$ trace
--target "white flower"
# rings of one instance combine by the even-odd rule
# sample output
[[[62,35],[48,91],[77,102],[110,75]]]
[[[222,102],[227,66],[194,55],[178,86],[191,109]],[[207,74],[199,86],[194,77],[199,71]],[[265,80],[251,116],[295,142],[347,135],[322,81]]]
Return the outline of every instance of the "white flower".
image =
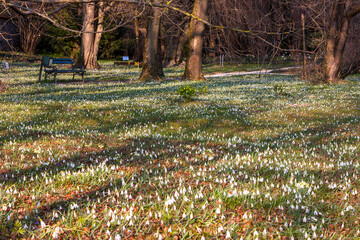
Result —
[[[226,237],[224,238],[228,239],[231,238],[231,235],[229,231],[226,232]]]
[[[217,208],[216,210],[216,214],[220,214],[221,212],[220,208]]]
[[[57,239],[59,235],[59,233],[61,229],[60,227],[56,227],[52,235],[53,240],[54,239]]]
[[[121,240],[121,237],[118,233],[115,237],[115,240]]]
[[[40,219],[41,228],[45,228],[46,226],[46,224],[41,220]]]

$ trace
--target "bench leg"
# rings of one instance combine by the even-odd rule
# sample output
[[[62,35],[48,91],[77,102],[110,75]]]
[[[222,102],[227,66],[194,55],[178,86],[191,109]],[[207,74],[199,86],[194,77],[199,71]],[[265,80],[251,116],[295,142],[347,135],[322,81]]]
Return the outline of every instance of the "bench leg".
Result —
[[[73,77],[72,79],[74,82],[75,73],[73,73]]]
[[[41,77],[43,65],[41,64],[40,70],[39,77],[38,81],[40,82],[41,81]]]
[[[57,83],[56,79],[56,75],[58,74],[54,73],[54,79],[55,85]]]

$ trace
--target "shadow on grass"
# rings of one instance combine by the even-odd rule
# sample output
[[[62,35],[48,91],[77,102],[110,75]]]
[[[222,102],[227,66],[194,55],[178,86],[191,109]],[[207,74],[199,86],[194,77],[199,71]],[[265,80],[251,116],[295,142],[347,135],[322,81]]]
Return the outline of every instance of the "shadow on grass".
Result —
[[[6,172],[7,175],[15,174],[14,178],[1,179],[9,184],[16,183],[18,188],[28,183],[20,181],[22,176],[27,176],[30,174],[34,177],[44,178],[42,173],[47,172],[47,177],[53,177],[62,171],[66,171],[68,175],[73,172],[77,172],[86,167],[93,167],[104,163],[108,165],[117,165],[123,169],[132,168],[138,169],[137,176],[149,180],[156,181],[156,178],[165,174],[161,167],[158,167],[158,163],[165,163],[168,159],[179,158],[184,159],[192,154],[182,151],[184,146],[199,146],[199,141],[173,140],[174,139],[145,137],[145,138],[128,139],[120,146],[109,148],[104,151],[99,150],[95,153],[87,154],[83,152],[71,157],[64,158],[45,166],[35,167],[24,169],[19,172],[14,170]],[[28,221],[36,222],[40,218],[46,223],[53,223],[52,214],[54,210],[61,213],[61,215],[67,214],[71,204],[76,203],[80,206],[105,201],[107,197],[100,193],[123,188],[123,183],[120,178],[112,182],[83,193],[74,193],[61,199],[50,200],[53,198],[46,198],[46,204],[40,207],[35,207],[28,214]],[[177,173],[187,171],[190,166],[203,168],[205,166],[216,166],[222,159],[222,155],[216,155],[217,150],[222,149],[232,152],[232,150],[227,148],[224,144],[204,142],[201,146],[212,150],[215,154],[214,159],[199,158],[197,162],[191,161],[187,161],[185,165],[170,165],[167,174]],[[241,171],[258,176],[274,176],[274,181],[281,182],[288,182],[292,176],[291,171],[286,173],[282,173],[277,177],[278,172],[273,169],[266,167],[259,168],[253,165],[246,165]],[[320,170],[316,171],[300,170],[297,173],[298,177],[303,174],[318,176],[321,180],[331,180],[347,171],[351,174],[354,166],[349,166],[349,168],[332,171]],[[222,197],[226,206],[230,209],[235,209],[244,205],[244,199],[250,200],[245,204],[259,204],[256,199],[240,196],[236,198]],[[278,195],[272,202],[264,203],[264,213],[269,213],[269,211],[275,211],[277,206],[285,205],[286,199]],[[158,154],[157,161],[152,163],[153,159],[142,156],[135,157],[131,154],[139,148],[145,151],[154,151]],[[135,200],[139,194],[149,194],[157,189],[154,187],[147,186],[131,192]],[[284,208],[283,212],[289,218],[294,218],[298,216],[302,216],[302,212]],[[236,152],[240,153],[240,157],[244,155],[252,155],[255,151],[244,151],[249,146],[245,145],[237,147]],[[10,221],[4,225],[6,229],[4,233],[7,236],[11,236],[10,229],[14,222]],[[328,204],[323,204],[319,210],[323,212],[330,210]],[[241,177],[236,180],[243,183],[248,183],[252,180]],[[233,174],[229,168],[227,172],[221,171],[222,176],[231,176]],[[148,168],[160,170],[151,174],[142,170]],[[321,144],[325,139],[315,139],[313,144]],[[122,163],[117,160],[112,160],[119,154],[121,155]],[[320,129],[330,129],[337,126],[325,126]],[[131,174],[127,173],[125,180],[130,179]],[[152,147],[155,142],[162,142],[155,147]],[[126,202],[127,200],[120,196],[120,200]],[[11,219],[17,219],[16,212]],[[68,163],[73,163],[74,167],[69,167]],[[98,159],[97,163],[89,159]],[[308,131],[316,131],[316,129],[311,129]],[[274,138],[273,142],[279,138]],[[170,151],[171,147],[175,151]],[[6,173],[1,173],[2,177]],[[61,205],[62,210],[58,210]],[[275,149],[275,146],[269,149]]]
[[[185,145],[196,146],[201,146],[212,150],[215,154],[214,160],[201,159],[197,162],[190,162],[183,166],[171,166],[168,173],[185,171],[189,165],[203,167],[207,164],[216,164],[222,156],[216,154],[218,150],[222,149],[231,154],[237,153],[241,156],[254,154],[259,151],[264,151],[268,148],[274,150],[280,147],[288,148],[297,146],[292,145],[292,140],[302,140],[303,135],[310,135],[309,140],[310,144],[315,146],[331,142],[343,143],[347,136],[340,136],[336,139],[331,138],[331,133],[338,131],[338,127],[344,125],[359,125],[359,116],[355,116],[343,118],[325,114],[318,117],[309,117],[306,121],[325,123],[316,127],[279,134],[277,136],[259,140],[259,144],[254,147],[253,142],[244,142],[236,145],[236,148],[228,147],[226,143],[198,139],[193,140],[149,137],[129,139],[125,141],[114,141],[105,151],[98,149],[92,153],[86,149],[81,149],[73,156],[59,159],[47,165],[35,166],[23,169],[13,169],[1,172],[1,180],[9,184],[16,184],[23,187],[28,182],[22,182],[22,177],[31,175],[34,177],[43,178],[42,173],[51,172],[53,176],[62,171],[66,171],[70,173],[78,171],[85,166],[89,167],[98,165],[104,162],[122,167],[135,167],[139,169],[149,167],[157,168],[155,164],[151,163],[149,158],[143,157],[133,157],[132,153],[138,149],[146,151],[155,151],[162,162],[177,157],[183,158],[187,155],[182,149]],[[230,113],[220,106],[209,105],[212,109],[212,114],[196,112],[189,118],[180,111],[175,111],[168,113],[157,111],[151,108],[141,112],[136,109],[131,110],[133,117],[114,121],[105,120],[101,115],[90,114],[85,111],[79,110],[78,116],[87,117],[99,124],[92,129],[98,132],[106,134],[116,127],[122,130],[140,125],[168,123],[177,124],[183,127],[186,135],[195,134],[199,131],[208,133],[216,130],[223,130],[229,133],[244,130],[272,129],[282,127],[275,124],[249,124],[245,121],[247,116],[241,117],[241,112],[246,110],[239,107],[239,113]],[[65,214],[71,203],[87,204],[89,201],[104,200],[103,196],[96,193],[115,189],[122,186],[122,182],[118,179],[115,183],[104,185],[85,193],[72,194],[72,196],[48,202],[45,206],[34,208],[29,214],[29,219],[35,220],[39,217],[47,222],[51,222],[51,214],[54,209],[58,210],[60,206],[64,207],[61,213]],[[48,104],[45,113],[33,116],[30,120],[14,125],[13,129],[46,125],[50,122],[59,120],[59,116],[68,110],[61,104]],[[41,95],[52,95],[58,93],[69,102],[68,96],[74,96],[71,101],[84,99],[76,93],[80,88],[71,87],[67,89],[48,89],[43,91],[27,93],[23,95],[12,95],[12,97],[24,95],[24,99],[46,100],[50,97]],[[162,93],[174,90],[177,87],[163,87],[158,89],[148,90],[127,89],[114,91],[115,99],[137,96],[151,95],[155,93]],[[15,137],[23,141],[39,139],[54,133],[43,131],[36,131],[29,129],[25,134],[14,132],[0,138],[1,142],[9,141]],[[329,178],[339,175],[339,171],[314,171],[314,175]],[[105,100],[110,95],[90,93],[86,96],[93,101],[99,101],[94,98],[100,95],[99,100]],[[163,173],[149,174],[141,171],[143,178],[151,179]],[[118,161],[111,160],[115,157],[115,152],[120,153],[124,161],[121,165]],[[14,222],[5,223],[6,235],[10,236],[10,227]],[[234,119],[238,120],[239,130],[227,122]],[[255,173],[259,170],[249,166],[246,171]],[[110,111],[116,108],[98,108],[97,111]],[[112,86],[100,86],[101,90],[106,89],[111,90]],[[201,121],[199,126],[191,127],[196,120]],[[263,169],[264,174],[273,173],[271,169]],[[65,132],[66,135],[77,137],[76,133]],[[63,121],[70,121],[70,116],[63,116]],[[290,175],[282,175],[282,180],[286,181]],[[242,201],[231,203],[236,208]],[[162,142],[162,144],[152,147],[153,143]],[[100,159],[96,164],[89,159]],[[178,151],[170,151],[170,146],[176,148]],[[89,91],[97,88],[85,86]],[[231,87],[239,83],[231,82]],[[178,104],[173,108],[182,108]],[[150,186],[149,189],[138,191],[151,191]],[[70,167],[68,163],[72,163],[74,167]],[[224,86],[230,86],[228,81]],[[282,203],[281,199],[275,201]],[[1,131],[6,131],[5,126]],[[244,182],[249,180],[239,179]],[[197,106],[191,106],[195,110]],[[174,137],[178,136],[174,131]],[[134,195],[140,193],[135,191]],[[358,141],[352,138],[353,142]]]

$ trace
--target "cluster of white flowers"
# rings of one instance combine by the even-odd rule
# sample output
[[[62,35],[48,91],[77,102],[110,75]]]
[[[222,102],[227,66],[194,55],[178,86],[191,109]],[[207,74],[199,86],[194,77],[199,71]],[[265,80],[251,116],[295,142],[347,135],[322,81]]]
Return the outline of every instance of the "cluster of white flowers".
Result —
[[[268,80],[244,76],[238,79],[213,79],[205,83],[209,88],[209,93],[201,96],[202,100],[194,103],[179,103],[171,100],[181,82],[148,83],[129,85],[113,83],[78,85],[38,85],[13,87],[13,93],[0,95],[0,138],[5,140],[2,145],[4,151],[0,153],[0,221],[12,227],[17,220],[21,223],[16,229],[23,229],[29,235],[38,233],[57,239],[63,234],[84,233],[92,229],[110,239],[140,238],[151,234],[158,239],[176,236],[187,238],[236,238],[240,237],[257,239],[274,237],[315,238],[334,230],[327,228],[327,224],[339,224],[335,218],[342,219],[339,229],[347,230],[360,216],[358,203],[360,163],[359,148],[360,136],[359,127],[360,119],[353,107],[360,90],[358,85],[333,87],[309,86],[287,77],[280,79],[292,97],[275,98],[272,85],[280,80],[271,75]],[[341,231],[330,234],[341,237]],[[354,237],[355,232],[346,232]],[[347,96],[341,97],[345,89]]]

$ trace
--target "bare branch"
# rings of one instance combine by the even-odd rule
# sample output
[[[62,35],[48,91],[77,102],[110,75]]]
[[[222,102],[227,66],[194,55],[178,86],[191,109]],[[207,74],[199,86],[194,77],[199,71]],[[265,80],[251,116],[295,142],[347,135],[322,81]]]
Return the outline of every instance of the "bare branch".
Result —
[[[61,24],[54,19],[49,16],[51,15],[45,12],[44,13],[34,9],[16,4],[12,2],[13,3],[6,3],[8,7],[12,8],[14,10],[21,15],[35,15],[40,17],[50,22],[55,26],[66,31],[67,31],[78,34],[79,35],[85,32],[83,31],[70,28],[69,28]],[[144,11],[143,11],[136,15],[134,16],[128,20],[119,24],[113,28],[111,29],[102,31],[101,33],[114,31],[115,30],[125,25],[133,20],[133,19],[142,15]],[[33,2],[37,2],[37,0],[33,0]],[[62,9],[55,9],[59,11]],[[68,3],[69,5],[70,1],[67,1]],[[97,33],[99,32],[95,32],[93,33]],[[84,2],[86,1],[81,1]],[[91,1],[94,2],[96,1]]]
[[[348,11],[347,16],[347,18],[351,19],[353,17],[359,13],[360,13],[360,4],[355,5],[357,6],[350,7],[352,8]]]

